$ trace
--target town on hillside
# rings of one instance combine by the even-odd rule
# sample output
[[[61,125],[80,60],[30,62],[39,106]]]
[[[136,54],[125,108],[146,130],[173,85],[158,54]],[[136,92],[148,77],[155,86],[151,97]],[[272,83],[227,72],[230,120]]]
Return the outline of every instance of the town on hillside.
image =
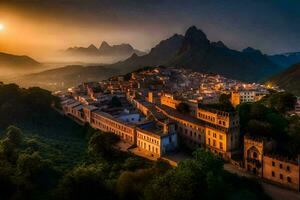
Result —
[[[279,147],[274,139],[263,135],[258,136],[250,132],[245,132],[241,127],[242,122],[237,109],[239,105],[261,101],[275,91],[282,92],[277,88],[256,83],[245,83],[227,78],[214,74],[207,74],[179,68],[153,67],[147,67],[122,76],[116,76],[100,82],[87,82],[75,87],[69,88],[67,92],[54,92],[60,98],[63,114],[68,116],[80,124],[89,124],[92,128],[118,135],[122,141],[119,148],[124,151],[129,151],[135,154],[152,160],[165,159],[175,166],[182,158],[180,151],[184,149],[190,149],[203,148],[219,156],[236,167],[263,179],[290,189],[299,191],[300,170],[300,163],[297,155],[290,156],[278,153]],[[287,112],[289,116],[300,115],[300,100],[298,99],[295,107]]]

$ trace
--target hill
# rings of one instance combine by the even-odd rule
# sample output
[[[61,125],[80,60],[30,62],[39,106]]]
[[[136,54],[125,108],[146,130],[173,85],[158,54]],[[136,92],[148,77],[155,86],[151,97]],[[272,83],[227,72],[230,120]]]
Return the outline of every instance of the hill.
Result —
[[[296,95],[300,96],[300,86],[299,88],[300,82],[300,78],[299,80],[300,74],[300,63],[298,63],[289,67],[289,68],[282,72],[274,76],[267,81],[278,86]]]
[[[272,74],[276,73],[283,68],[274,63],[265,55],[258,50],[249,47],[240,52],[229,48],[220,41],[218,42],[212,42],[208,40],[206,34],[192,25],[186,32],[184,36],[176,34],[170,38],[163,41],[151,50],[149,54],[142,56],[135,55],[124,61],[111,65],[120,69],[121,70],[130,70],[151,65],[160,65],[190,68],[197,71],[210,72],[217,73],[228,77],[245,81],[258,81]]]
[[[55,69],[47,70],[42,72],[25,75],[9,81],[11,82],[15,82],[19,84],[24,87],[37,86],[47,89],[52,90],[63,90],[77,85],[87,81],[99,81],[120,73],[116,70],[101,66],[87,66],[87,67],[79,65],[71,65],[64,67]]]
[[[18,73],[22,73],[27,72],[38,69],[41,65],[40,63],[33,59],[29,57],[24,55],[22,56],[14,55],[1,52],[0,53],[0,65],[1,75],[7,74]]]

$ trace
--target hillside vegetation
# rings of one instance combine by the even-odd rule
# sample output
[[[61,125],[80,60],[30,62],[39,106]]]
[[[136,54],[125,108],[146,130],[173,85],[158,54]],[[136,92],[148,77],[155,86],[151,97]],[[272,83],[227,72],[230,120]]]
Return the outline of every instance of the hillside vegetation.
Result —
[[[267,81],[268,82],[269,82],[272,84],[279,86],[279,87],[295,94],[296,95],[300,96],[300,63],[298,63],[293,65],[284,71],[274,76]]]

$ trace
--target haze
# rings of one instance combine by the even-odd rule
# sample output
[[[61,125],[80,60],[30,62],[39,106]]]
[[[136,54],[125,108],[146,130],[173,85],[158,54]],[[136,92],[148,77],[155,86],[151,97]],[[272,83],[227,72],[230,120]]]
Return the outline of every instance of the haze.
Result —
[[[54,59],[58,52],[72,46],[87,46],[92,43],[98,47],[103,40],[113,44],[124,43],[131,43],[135,48],[146,51],[163,39],[175,33],[183,33],[185,29],[191,25],[195,25],[201,28],[211,40],[221,40],[230,47],[240,49],[250,46],[261,49],[265,53],[277,53],[295,51],[299,51],[300,41],[299,33],[300,11],[300,2],[296,0],[245,0],[241,1],[227,0],[206,0],[133,0],[129,1],[115,0],[54,0],[50,1],[42,0],[0,0],[0,23],[5,24],[5,29],[0,32],[0,51],[18,54],[25,54],[41,61],[50,61]]]

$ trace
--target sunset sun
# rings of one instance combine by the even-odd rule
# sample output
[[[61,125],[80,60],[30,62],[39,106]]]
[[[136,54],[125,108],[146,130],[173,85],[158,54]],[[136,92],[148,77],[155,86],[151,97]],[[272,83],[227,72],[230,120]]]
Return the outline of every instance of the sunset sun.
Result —
[[[4,25],[0,23],[0,31],[4,30]]]

